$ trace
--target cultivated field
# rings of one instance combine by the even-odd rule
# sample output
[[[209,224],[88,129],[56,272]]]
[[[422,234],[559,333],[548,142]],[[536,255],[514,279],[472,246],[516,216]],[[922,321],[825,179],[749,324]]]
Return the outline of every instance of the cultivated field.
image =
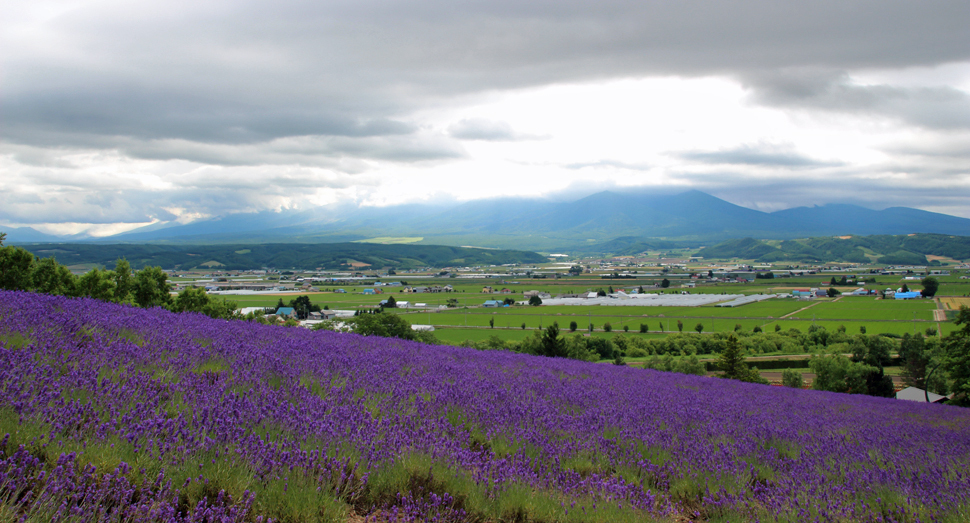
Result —
[[[819,521],[966,521],[970,516],[970,410],[863,396],[798,390],[575,361],[272,326],[126,307],[104,302],[4,291],[0,297],[0,453],[0,519],[33,521],[144,520],[189,521],[334,521],[548,522]]]

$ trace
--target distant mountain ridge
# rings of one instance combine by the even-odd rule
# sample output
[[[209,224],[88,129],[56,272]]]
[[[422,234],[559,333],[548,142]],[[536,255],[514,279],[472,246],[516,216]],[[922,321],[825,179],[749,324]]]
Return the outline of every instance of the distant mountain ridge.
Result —
[[[874,210],[846,203],[788,209],[769,213],[742,207],[696,190],[673,195],[603,191],[572,201],[563,202],[525,198],[504,198],[447,205],[415,204],[387,207],[358,207],[348,204],[319,207],[310,210],[237,214],[168,227],[153,226],[102,239],[98,242],[163,243],[265,243],[270,242],[335,243],[381,236],[422,236],[424,244],[467,245],[535,250],[585,249],[623,237],[635,238],[650,245],[652,238],[710,245],[732,238],[788,239],[837,235],[894,235],[928,233],[970,236],[970,219],[903,207]],[[54,239],[29,240],[10,234],[10,242],[58,241]]]

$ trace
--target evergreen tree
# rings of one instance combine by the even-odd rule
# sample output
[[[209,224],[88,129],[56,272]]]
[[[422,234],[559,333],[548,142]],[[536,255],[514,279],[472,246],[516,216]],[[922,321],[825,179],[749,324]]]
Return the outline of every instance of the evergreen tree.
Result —
[[[558,324],[554,323],[545,329],[540,344],[541,355],[551,357],[566,357],[566,345],[565,340],[559,336],[559,329]]]

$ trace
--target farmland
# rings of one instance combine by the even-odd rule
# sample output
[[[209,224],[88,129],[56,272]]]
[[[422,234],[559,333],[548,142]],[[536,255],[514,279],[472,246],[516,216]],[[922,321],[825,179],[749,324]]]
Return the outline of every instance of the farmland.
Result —
[[[283,521],[459,521],[681,521],[689,519],[728,521],[965,521],[970,514],[970,411],[951,407],[791,389],[495,351],[424,345],[406,341],[210,319],[204,316],[19,292],[3,292],[0,301],[0,432],[7,434],[0,446],[0,512],[4,519],[138,519],[251,521],[261,516]]]

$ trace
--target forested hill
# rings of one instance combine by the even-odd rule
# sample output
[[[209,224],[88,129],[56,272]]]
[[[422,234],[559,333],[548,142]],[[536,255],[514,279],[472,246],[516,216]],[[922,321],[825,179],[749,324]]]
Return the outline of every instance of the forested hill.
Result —
[[[393,268],[398,269],[519,263],[540,263],[546,261],[545,257],[533,252],[510,250],[498,250],[429,245],[389,245],[358,243],[224,245],[134,245],[128,244],[100,245],[68,243],[26,245],[22,246],[40,258],[55,257],[59,263],[70,266],[83,265],[97,265],[112,266],[118,258],[126,258],[134,269],[149,266],[186,270],[196,268],[245,269],[263,267],[309,269]]]
[[[767,262],[797,261],[802,262],[844,262],[867,263],[873,262],[890,265],[927,265],[927,256],[940,256],[962,260],[970,259],[970,237],[935,234],[914,234],[910,235],[884,235],[841,237],[819,237],[781,241],[767,241],[748,238],[726,241],[698,251],[695,255],[710,259],[736,258]]]

